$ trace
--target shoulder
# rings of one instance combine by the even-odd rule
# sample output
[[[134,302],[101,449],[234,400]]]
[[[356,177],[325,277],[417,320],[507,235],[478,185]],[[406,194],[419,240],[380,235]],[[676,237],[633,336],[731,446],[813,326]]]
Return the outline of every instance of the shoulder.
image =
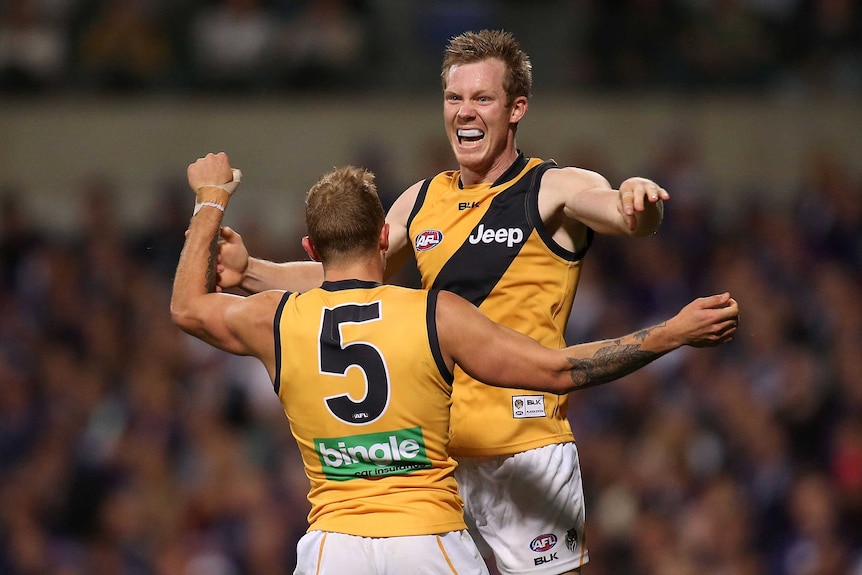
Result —
[[[436,298],[436,314],[438,321],[443,323],[447,327],[456,327],[467,321],[474,319],[476,314],[482,314],[474,305],[462,297],[452,292],[444,290],[438,290]]]
[[[425,180],[420,180],[412,185],[399,195],[399,196],[392,205],[387,215],[387,220],[390,224],[397,223],[405,225],[415,203],[419,193]]]
[[[271,325],[274,315],[282,303],[291,292],[280,290],[269,290],[246,296],[235,296],[234,304],[226,310],[226,317],[229,322],[241,325],[266,323],[264,324]]]
[[[590,170],[574,167],[563,167],[556,169],[549,169],[543,174],[540,186],[540,192],[577,192],[597,188],[610,188],[610,183],[605,177],[598,173]]]
[[[610,185],[607,179],[597,172],[575,167],[563,167],[556,169],[548,169],[542,176],[539,188],[538,197],[539,208],[543,220],[546,221],[560,210],[570,205],[584,192],[595,189],[610,189]]]

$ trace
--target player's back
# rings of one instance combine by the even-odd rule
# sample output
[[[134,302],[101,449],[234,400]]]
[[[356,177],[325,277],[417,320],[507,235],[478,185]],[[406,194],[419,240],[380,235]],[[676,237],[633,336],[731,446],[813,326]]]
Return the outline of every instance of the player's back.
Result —
[[[447,454],[452,377],[445,366],[437,343],[435,319],[436,293],[353,280],[324,283],[322,287],[303,294],[286,294],[275,317],[277,370],[275,385],[301,452],[310,483],[310,529],[373,537],[431,534],[464,529],[461,504],[453,474],[455,463]]]

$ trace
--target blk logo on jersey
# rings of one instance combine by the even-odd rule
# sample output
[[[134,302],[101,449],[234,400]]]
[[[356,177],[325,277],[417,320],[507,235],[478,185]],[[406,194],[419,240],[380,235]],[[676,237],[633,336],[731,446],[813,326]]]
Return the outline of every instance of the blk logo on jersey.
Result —
[[[458,205],[458,210],[461,211],[468,209],[480,207],[480,202],[476,201],[472,201],[474,202],[459,202]]]
[[[519,228],[501,228],[499,229],[485,228],[484,224],[480,224],[473,234],[468,237],[468,241],[472,244],[477,244],[481,243],[488,244],[494,243],[501,244],[505,244],[510,248],[522,242],[524,238],[524,232]]]
[[[544,403],[544,396],[540,395],[534,396],[512,396],[513,417],[517,419],[526,418],[545,417],[546,413]]]
[[[429,250],[440,244],[443,238],[442,232],[435,230],[427,230],[418,234],[414,240],[414,244],[416,251],[421,252]]]
[[[556,552],[548,555],[543,556],[534,558],[534,565],[539,566],[556,560],[559,558]]]
[[[552,533],[547,533],[538,536],[531,541],[530,546],[531,550],[537,553],[544,553],[551,550],[556,544],[558,540],[557,536]],[[534,565],[539,566],[560,559],[555,551],[546,555],[534,558]]]

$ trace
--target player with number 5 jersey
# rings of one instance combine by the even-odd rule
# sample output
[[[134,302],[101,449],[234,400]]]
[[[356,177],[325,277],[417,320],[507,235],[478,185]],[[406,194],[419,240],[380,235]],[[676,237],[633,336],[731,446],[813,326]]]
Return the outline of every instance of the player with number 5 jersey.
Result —
[[[435,324],[437,293],[353,280],[326,283],[304,294],[287,294],[276,316],[276,387],[302,455],[311,486],[309,523],[317,529],[370,537],[421,535],[464,529],[462,504],[453,475],[455,463],[447,453],[452,376],[441,355]]]

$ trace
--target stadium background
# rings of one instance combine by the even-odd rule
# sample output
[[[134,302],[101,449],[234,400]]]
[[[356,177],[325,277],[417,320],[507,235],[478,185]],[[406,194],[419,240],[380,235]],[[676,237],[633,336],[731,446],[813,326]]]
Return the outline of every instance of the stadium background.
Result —
[[[742,306],[741,330],[734,342],[720,349],[679,351],[625,380],[573,395],[571,413],[585,475],[591,574],[862,574],[862,52],[862,9],[852,0],[427,1],[367,0],[3,0],[0,8],[0,574],[266,575],[291,571],[295,542],[306,527],[305,481],[286,423],[264,373],[255,362],[218,353],[178,332],[167,317],[170,283],[193,199],[184,182],[185,166],[204,152],[225,150],[247,176],[226,220],[243,234],[253,253],[278,260],[301,257],[302,197],[319,173],[349,161],[375,169],[385,202],[415,180],[453,166],[440,121],[439,64],[445,39],[467,28],[502,27],[514,32],[534,62],[534,96],[517,140],[526,153],[598,170],[615,185],[631,174],[653,177],[673,194],[661,232],[643,240],[599,238],[590,253],[568,331],[572,342],[618,335],[664,318],[695,296],[730,290]]]

